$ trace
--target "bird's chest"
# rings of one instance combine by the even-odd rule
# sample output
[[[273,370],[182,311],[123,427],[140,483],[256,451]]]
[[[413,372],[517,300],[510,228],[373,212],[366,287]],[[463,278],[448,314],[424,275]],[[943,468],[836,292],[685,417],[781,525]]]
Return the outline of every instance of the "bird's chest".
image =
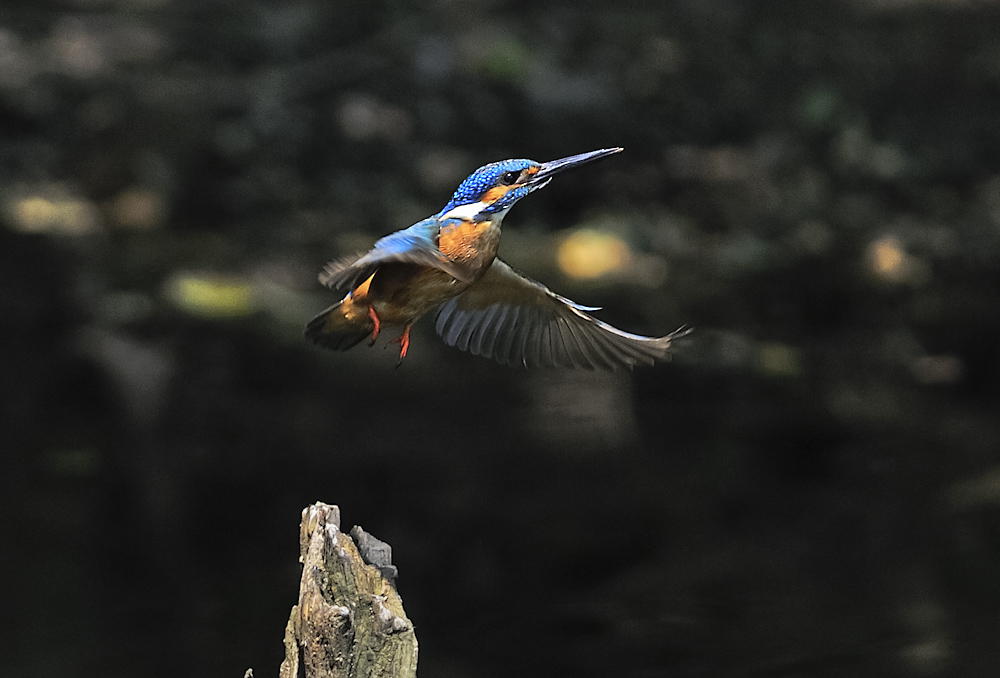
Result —
[[[439,232],[438,243],[439,250],[450,259],[474,269],[484,268],[495,256],[499,245],[500,233],[499,224],[491,220],[479,221],[454,220],[442,225]]]
[[[393,262],[382,266],[374,276],[368,291],[369,302],[383,321],[390,323],[399,323],[410,322],[442,303],[464,291],[470,284],[458,281],[450,275],[438,269],[406,263]]]
[[[470,282],[461,282],[440,269],[408,263],[392,262],[381,266],[372,280],[370,289],[371,303],[381,318],[387,322],[409,322],[467,289]],[[472,278],[478,279],[488,268],[496,255],[500,234],[499,224],[491,221],[450,220],[439,228],[438,247],[443,254],[470,272]]]

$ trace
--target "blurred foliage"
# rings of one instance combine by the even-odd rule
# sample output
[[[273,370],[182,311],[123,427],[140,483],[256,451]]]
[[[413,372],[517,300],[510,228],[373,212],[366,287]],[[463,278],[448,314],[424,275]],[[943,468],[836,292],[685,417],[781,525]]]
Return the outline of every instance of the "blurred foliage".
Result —
[[[0,626],[0,671],[14,675],[237,675],[250,665],[261,676],[278,669],[283,625],[297,585],[296,526],[302,506],[329,501],[392,544],[408,614],[419,627],[422,673],[447,676],[614,675],[988,676],[1000,662],[1000,540],[997,484],[1000,389],[1000,3],[935,0],[608,3],[226,1],[218,0],[6,0],[0,8],[0,353]],[[507,219],[501,253],[510,263],[628,330],[660,335],[684,323],[696,327],[673,363],[628,375],[518,372],[445,348],[422,322],[402,369],[382,347],[325,355],[301,340],[302,324],[333,299],[314,277],[323,263],[439,210],[457,183],[479,164],[507,157],[557,158],[619,144],[626,152],[561,178],[517,207]]]

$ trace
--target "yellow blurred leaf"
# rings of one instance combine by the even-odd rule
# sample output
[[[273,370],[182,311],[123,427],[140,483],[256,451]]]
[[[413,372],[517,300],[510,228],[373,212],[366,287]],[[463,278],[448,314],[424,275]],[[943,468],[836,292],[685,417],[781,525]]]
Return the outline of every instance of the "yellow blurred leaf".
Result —
[[[208,274],[204,275],[180,273],[167,282],[166,295],[175,306],[188,313],[205,317],[221,318],[245,316],[255,311],[255,303],[252,284],[241,279]]]

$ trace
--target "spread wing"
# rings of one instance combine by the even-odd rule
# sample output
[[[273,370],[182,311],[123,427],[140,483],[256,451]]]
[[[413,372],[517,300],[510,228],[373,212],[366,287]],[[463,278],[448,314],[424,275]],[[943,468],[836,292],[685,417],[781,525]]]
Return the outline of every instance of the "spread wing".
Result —
[[[395,232],[378,240],[367,254],[338,259],[328,263],[319,277],[321,283],[331,288],[354,288],[374,273],[380,265],[391,262],[405,262],[439,269],[464,282],[471,282],[473,275],[468,269],[450,259],[439,250],[437,241],[440,224],[436,218],[430,218],[403,230]]]
[[[671,341],[689,331],[682,329],[664,337],[654,338],[627,333],[592,317],[585,312],[598,309],[583,306],[554,293],[543,285],[517,273],[501,260],[496,259],[483,277],[461,294],[442,305],[436,323],[436,330],[447,344],[477,355],[492,358],[503,364],[522,365],[529,368],[553,366],[614,369],[622,366],[631,367],[638,363],[650,364],[669,357]]]

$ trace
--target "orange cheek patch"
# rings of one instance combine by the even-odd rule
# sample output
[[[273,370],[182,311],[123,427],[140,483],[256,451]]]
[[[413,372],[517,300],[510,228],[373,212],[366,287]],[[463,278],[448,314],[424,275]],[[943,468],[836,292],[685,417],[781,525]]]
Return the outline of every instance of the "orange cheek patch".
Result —
[[[504,196],[513,187],[509,186],[496,186],[489,189],[483,196],[481,200],[487,204],[492,204]]]

